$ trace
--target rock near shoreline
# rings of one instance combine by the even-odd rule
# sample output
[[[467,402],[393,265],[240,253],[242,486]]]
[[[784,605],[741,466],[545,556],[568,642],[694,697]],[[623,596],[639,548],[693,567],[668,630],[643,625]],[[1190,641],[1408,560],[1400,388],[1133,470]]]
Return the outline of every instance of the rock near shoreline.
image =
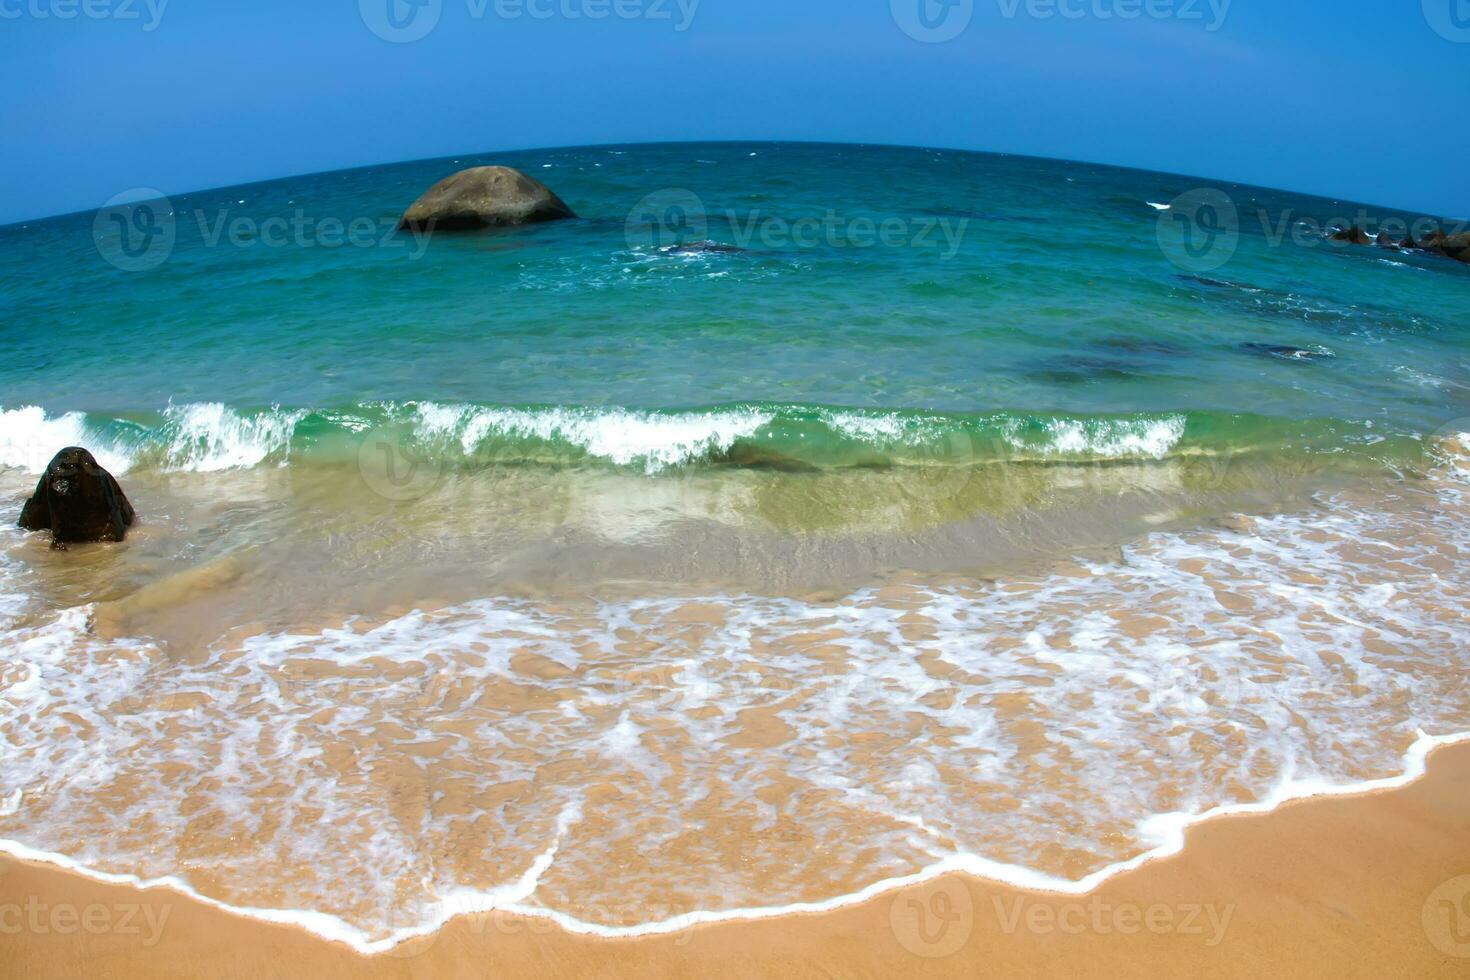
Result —
[[[135,512],[115,478],[98,464],[89,451],[77,447],[69,447],[58,453],[49,464],[33,495],[24,506],[18,524],[28,531],[51,530],[53,549],[64,551],[68,543],[107,541],[121,542],[135,519]]]
[[[436,183],[412,204],[400,219],[399,230],[423,230],[466,231],[497,227],[508,227],[573,218],[577,215],[556,194],[539,182],[516,169],[500,166],[487,166],[462,170]]]

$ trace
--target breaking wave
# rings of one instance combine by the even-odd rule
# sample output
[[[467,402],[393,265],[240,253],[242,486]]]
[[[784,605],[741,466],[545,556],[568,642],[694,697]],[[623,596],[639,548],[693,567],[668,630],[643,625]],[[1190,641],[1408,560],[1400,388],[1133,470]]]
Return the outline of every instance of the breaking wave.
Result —
[[[577,406],[502,406],[425,402],[359,404],[343,409],[237,409],[213,402],[172,406],[154,414],[50,414],[35,405],[0,411],[0,466],[39,474],[56,451],[68,445],[84,445],[113,473],[139,469],[203,472],[355,459],[369,438],[388,438],[411,454],[466,468],[498,464],[604,465],[652,474],[704,466],[732,465],[791,469],[892,466],[958,466],[1005,462],[1025,463],[1155,461],[1177,457],[1300,452],[1324,457],[1345,455],[1402,468],[1423,455],[1417,433],[1389,432],[1369,421],[1326,419],[1292,420],[1229,413],[1179,412],[1102,415],[1004,412],[960,413],[753,403],[680,410]]]

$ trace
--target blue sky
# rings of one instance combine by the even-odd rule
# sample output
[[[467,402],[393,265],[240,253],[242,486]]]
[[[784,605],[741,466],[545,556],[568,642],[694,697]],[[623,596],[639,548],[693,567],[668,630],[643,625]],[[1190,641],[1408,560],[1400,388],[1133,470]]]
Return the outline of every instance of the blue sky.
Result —
[[[479,151],[607,142],[753,138],[883,142],[970,148],[1114,163],[1292,189],[1431,213],[1470,216],[1470,127],[1463,125],[1470,82],[1470,0],[555,0],[411,0],[263,0],[0,0],[0,123],[6,136],[0,160],[0,223],[96,207],[118,192],[143,185],[172,193],[314,171]],[[434,25],[424,38],[401,44],[382,39],[389,1],[410,32]],[[926,23],[951,40],[922,41]]]

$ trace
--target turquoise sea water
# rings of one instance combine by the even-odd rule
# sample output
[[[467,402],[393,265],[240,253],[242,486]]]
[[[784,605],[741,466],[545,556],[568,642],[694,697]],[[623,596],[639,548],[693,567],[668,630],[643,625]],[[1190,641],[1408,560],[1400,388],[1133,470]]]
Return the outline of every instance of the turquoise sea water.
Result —
[[[826,465],[993,456],[1144,456],[1242,446],[1410,461],[1421,437],[1470,411],[1470,269],[1443,258],[1327,243],[1319,230],[1359,214],[1359,205],[1153,173],[1027,158],[924,149],[794,144],[688,144],[532,151],[374,167],[181,195],[137,209],[69,216],[0,229],[7,356],[0,365],[1,442],[15,458],[32,431],[16,409],[87,413],[84,429],[145,465],[301,462],[387,420],[413,425],[427,402],[439,423],[419,430],[427,445],[486,463],[518,459],[609,463],[651,470],[712,460]],[[458,168],[492,162],[520,167],[558,191],[581,220],[470,236],[393,234],[393,220],[427,185]],[[1214,210],[1160,209],[1204,186],[1228,195],[1238,212],[1238,237]],[[599,418],[621,408],[661,430],[619,435]],[[260,451],[219,456],[220,424]],[[179,424],[188,406],[224,405],[207,426]],[[1419,218],[1362,206],[1371,224]],[[739,246],[740,251],[677,247],[703,241]]]

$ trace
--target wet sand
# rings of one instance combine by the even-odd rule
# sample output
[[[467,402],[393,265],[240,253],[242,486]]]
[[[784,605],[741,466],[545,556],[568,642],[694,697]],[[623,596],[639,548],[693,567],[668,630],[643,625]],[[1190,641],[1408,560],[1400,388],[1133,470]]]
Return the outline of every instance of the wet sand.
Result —
[[[370,959],[291,927],[249,921],[168,892],[97,884],[60,870],[0,859],[0,976],[8,978],[337,977],[432,978],[479,977],[998,977],[1381,977],[1462,978],[1470,974],[1470,743],[1436,751],[1425,778],[1396,791],[1298,801],[1268,815],[1224,817],[1190,830],[1184,852],[1119,876],[1088,897],[1062,897],[951,877],[831,913],[706,926],[675,934],[634,940],[607,940],[567,934],[548,923],[489,915],[457,919],[438,934]]]

